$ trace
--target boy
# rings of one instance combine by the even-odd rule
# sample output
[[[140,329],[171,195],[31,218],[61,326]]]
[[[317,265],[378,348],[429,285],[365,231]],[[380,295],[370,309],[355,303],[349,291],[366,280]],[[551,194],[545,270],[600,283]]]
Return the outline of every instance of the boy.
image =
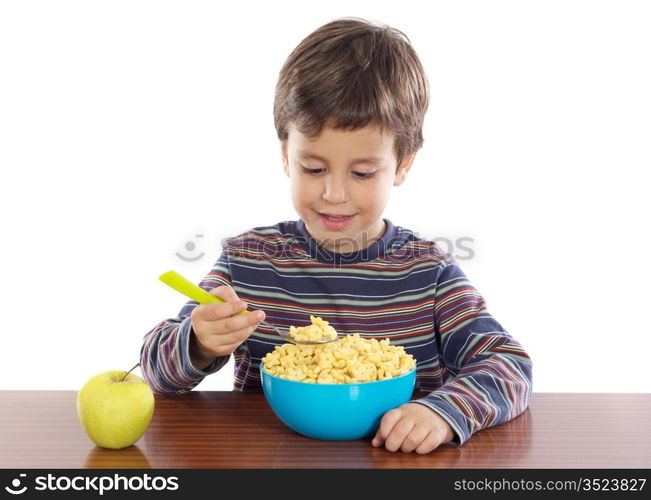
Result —
[[[276,90],[274,114],[285,174],[289,177],[292,200],[300,219],[256,228],[227,241],[217,262],[199,286],[228,301],[222,304],[187,303],[176,318],[163,321],[146,335],[141,353],[141,366],[145,379],[158,394],[178,394],[189,391],[207,375],[220,369],[235,355],[235,390],[260,390],[259,360],[284,340],[258,324],[264,319],[283,328],[308,324],[310,314],[324,318],[341,334],[358,333],[400,345],[417,360],[417,388],[428,395],[385,413],[371,444],[395,451],[429,453],[443,443],[462,444],[476,431],[510,420],[526,409],[531,393],[531,358],[486,310],[484,302],[452,258],[444,254],[435,243],[420,239],[411,231],[382,218],[392,187],[403,184],[422,144],[422,123],[428,104],[428,85],[422,66],[406,37],[399,31],[357,19],[339,19],[317,29],[297,46],[282,67]],[[257,310],[247,315],[236,314],[247,307]]]

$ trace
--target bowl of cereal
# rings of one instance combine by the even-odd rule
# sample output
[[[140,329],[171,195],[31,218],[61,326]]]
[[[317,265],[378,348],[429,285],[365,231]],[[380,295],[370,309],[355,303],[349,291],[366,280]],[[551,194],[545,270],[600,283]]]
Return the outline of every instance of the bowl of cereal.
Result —
[[[277,347],[263,358],[260,368],[263,391],[269,405],[278,418],[291,429],[308,437],[325,440],[354,440],[371,436],[377,429],[384,413],[409,401],[415,385],[415,359],[400,346],[390,345],[389,340],[368,339],[356,334],[344,336],[336,341],[318,345],[286,344]]]

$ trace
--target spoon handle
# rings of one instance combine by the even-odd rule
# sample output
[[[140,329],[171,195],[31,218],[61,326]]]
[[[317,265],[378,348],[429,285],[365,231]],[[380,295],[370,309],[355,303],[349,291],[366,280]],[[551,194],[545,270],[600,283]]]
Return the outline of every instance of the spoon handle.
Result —
[[[174,271],[170,270],[159,276],[160,281],[161,281],[182,294],[202,304],[213,302],[222,303],[226,301],[207,292]],[[332,339],[320,341],[294,340],[286,329],[282,330],[262,320],[259,324],[271,329],[280,336],[296,344],[318,344],[330,342],[337,339]],[[244,310],[236,314],[248,314],[249,310]]]
[[[161,281],[182,294],[199,303],[202,304],[214,302],[221,303],[225,302],[224,300],[207,292],[174,271],[170,270],[162,274],[159,278]],[[244,310],[237,314],[247,314],[249,310]]]

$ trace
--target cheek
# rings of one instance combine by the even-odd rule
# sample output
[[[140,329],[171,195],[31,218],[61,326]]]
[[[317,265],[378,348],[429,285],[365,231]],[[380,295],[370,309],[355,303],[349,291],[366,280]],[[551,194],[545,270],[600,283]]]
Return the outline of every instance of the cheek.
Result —
[[[388,201],[390,192],[390,187],[387,187],[386,183],[378,183],[372,186],[370,185],[366,186],[365,191],[359,195],[359,199],[364,200],[363,203],[369,208],[383,208]]]
[[[290,177],[291,190],[292,196],[295,202],[307,202],[314,194],[314,187],[308,182],[306,182],[297,175]]]

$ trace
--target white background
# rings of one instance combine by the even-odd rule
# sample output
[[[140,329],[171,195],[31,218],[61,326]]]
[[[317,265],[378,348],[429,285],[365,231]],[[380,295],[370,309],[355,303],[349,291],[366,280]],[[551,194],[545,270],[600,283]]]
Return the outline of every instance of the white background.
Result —
[[[649,185],[651,118],[651,9],[646,1],[490,1],[486,2],[358,1],[244,3],[130,0],[126,1],[3,2],[0,6],[1,317],[0,389],[78,389],[92,374],[109,369],[127,369],[137,362],[143,335],[159,321],[176,315],[186,300],[156,280],[160,273],[172,268],[198,282],[218,257],[220,240],[254,227],[296,218],[282,170],[272,115],[274,87],[282,63],[293,48],[314,29],[338,17],[357,16],[390,24],[406,33],[421,58],[431,85],[431,104],[424,130],[426,142],[406,183],[395,190],[384,216],[429,238],[473,238],[474,258],[459,263],[488,302],[489,311],[521,342],[534,360],[534,391],[649,392],[649,280]],[[198,389],[231,389],[231,365],[199,384]],[[194,263],[184,263],[174,253],[206,256]],[[198,245],[192,253],[185,249],[187,241]]]

